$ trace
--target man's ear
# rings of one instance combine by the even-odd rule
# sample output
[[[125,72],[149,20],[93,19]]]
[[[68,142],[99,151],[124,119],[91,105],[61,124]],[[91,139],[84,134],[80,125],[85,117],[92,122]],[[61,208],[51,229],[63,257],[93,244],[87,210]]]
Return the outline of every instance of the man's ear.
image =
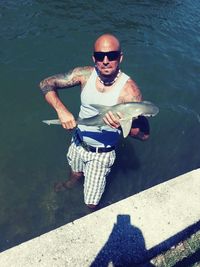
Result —
[[[119,63],[121,63],[123,59],[123,52],[121,52],[120,56]]]
[[[96,62],[94,56],[92,56],[92,59],[95,64]]]

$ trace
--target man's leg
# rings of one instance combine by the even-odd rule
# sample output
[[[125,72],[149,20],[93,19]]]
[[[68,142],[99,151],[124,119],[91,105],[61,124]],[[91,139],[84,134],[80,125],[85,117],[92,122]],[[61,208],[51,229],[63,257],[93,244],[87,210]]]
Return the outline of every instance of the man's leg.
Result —
[[[96,208],[99,203],[100,200],[105,189],[106,182],[106,178],[110,171],[115,159],[115,151],[110,151],[112,152],[102,153],[88,153],[88,159],[85,167],[84,174],[84,199],[85,203],[89,208],[94,209]]]
[[[63,186],[66,188],[71,188],[79,181],[82,176],[83,178],[83,172],[75,172],[71,170],[70,179],[64,182],[63,181]]]
[[[72,143],[69,148],[67,155],[68,164],[72,167],[71,168],[70,179],[66,181],[63,182],[59,182],[55,183],[54,187],[54,191],[57,192],[66,190],[68,188],[72,188],[76,183],[83,175],[83,163],[81,159],[80,154],[79,147],[78,147],[73,143]]]

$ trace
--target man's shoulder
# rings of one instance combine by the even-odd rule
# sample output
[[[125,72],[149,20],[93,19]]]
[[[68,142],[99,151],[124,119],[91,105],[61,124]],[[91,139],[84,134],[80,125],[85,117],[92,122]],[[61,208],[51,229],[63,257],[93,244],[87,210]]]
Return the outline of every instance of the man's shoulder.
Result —
[[[138,88],[137,84],[136,83],[133,78],[128,75],[127,73],[123,72],[122,72],[125,77],[127,77],[127,82],[126,80],[125,88],[133,88],[137,87]]]
[[[77,67],[72,70],[72,72],[73,76],[78,78],[81,82],[83,84],[88,80],[90,76],[94,69],[94,67],[90,66],[80,66],[82,67]]]
[[[130,77],[129,78],[126,83],[126,87],[129,88],[138,88],[138,86],[134,80]]]
[[[130,77],[129,77],[126,82],[122,91],[121,92],[119,100],[119,102],[128,102],[137,101],[141,101],[142,97],[142,95],[138,86],[134,80]]]
[[[83,76],[88,76],[89,74],[89,77],[94,69],[94,67],[90,66],[80,66],[82,67],[77,67],[73,69],[73,73],[76,75]]]

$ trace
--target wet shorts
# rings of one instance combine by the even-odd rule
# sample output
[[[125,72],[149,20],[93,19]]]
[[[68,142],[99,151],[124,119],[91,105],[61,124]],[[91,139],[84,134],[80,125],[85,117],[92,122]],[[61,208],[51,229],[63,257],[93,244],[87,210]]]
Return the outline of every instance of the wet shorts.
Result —
[[[96,206],[99,202],[104,191],[106,183],[106,176],[108,175],[115,160],[116,156],[115,150],[108,152],[101,153],[89,152],[84,149],[81,145],[76,145],[73,141],[69,148],[67,155],[67,159],[70,166],[73,172],[84,172],[84,200],[86,205],[92,204]]]

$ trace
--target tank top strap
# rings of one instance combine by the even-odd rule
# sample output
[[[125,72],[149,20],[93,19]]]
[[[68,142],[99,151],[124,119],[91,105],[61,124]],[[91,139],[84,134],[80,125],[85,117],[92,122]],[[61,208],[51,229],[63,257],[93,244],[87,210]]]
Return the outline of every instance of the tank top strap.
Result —
[[[113,93],[112,97],[117,101],[118,97],[119,97],[120,93],[122,90],[125,84],[129,78],[129,76],[122,72],[120,76],[116,82],[116,84],[114,86],[114,90],[112,91]]]

